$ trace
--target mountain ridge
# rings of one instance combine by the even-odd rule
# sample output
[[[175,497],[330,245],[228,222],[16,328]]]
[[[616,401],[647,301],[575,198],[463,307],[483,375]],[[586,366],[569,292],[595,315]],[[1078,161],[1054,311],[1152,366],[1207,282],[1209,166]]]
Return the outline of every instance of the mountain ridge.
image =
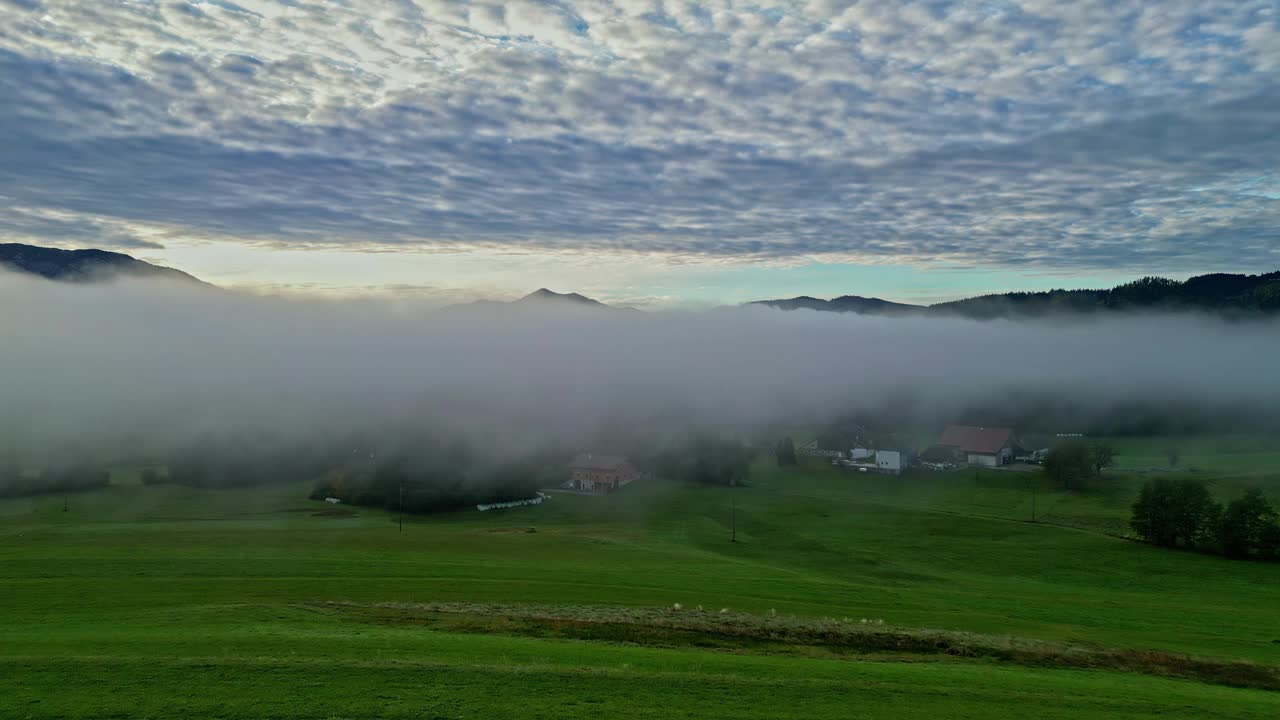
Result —
[[[742,304],[789,311],[805,309],[814,311],[889,316],[945,316],[978,319],[1021,318],[1149,310],[1166,311],[1195,310],[1237,316],[1280,314],[1280,271],[1258,274],[1209,273],[1178,281],[1152,275],[1107,289],[1055,289],[1046,291],[993,293],[928,305],[918,305],[850,294],[828,300],[807,295],[753,301]],[[0,268],[59,282],[92,283],[122,277],[155,277],[179,280],[210,288],[216,287],[180,270],[152,264],[122,253],[93,249],[70,250],[15,243],[0,243]],[[597,310],[641,312],[633,308],[613,306],[575,292],[561,293],[542,287],[514,301],[481,300],[444,307],[453,311],[496,309],[538,311],[546,309]]]
[[[122,276],[164,278],[210,286],[192,275],[179,270],[142,261],[125,254],[97,249],[79,249],[71,250],[16,243],[0,243],[0,268],[60,282],[89,283],[113,279]]]
[[[754,301],[745,304],[766,306],[786,311],[806,309],[822,312],[852,312],[857,314],[955,316],[984,319],[1149,310],[1196,310],[1235,314],[1263,314],[1280,313],[1280,271],[1255,275],[1222,273],[1205,274],[1178,281],[1156,276],[1149,276],[1107,289],[1055,289],[1046,291],[993,293],[928,305],[913,305],[851,295],[825,300],[805,295],[789,298]]]

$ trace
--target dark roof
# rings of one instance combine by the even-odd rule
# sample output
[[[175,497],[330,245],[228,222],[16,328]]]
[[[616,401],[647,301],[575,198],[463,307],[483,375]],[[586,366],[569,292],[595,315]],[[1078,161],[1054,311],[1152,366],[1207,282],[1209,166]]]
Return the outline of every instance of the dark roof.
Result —
[[[603,470],[615,470],[631,466],[625,457],[618,456],[602,455],[587,453],[576,456],[569,466],[573,468]]]
[[[967,453],[996,454],[1004,447],[1012,445],[1012,430],[1008,428],[963,426],[952,425],[946,428],[938,444],[944,446],[958,448]]]

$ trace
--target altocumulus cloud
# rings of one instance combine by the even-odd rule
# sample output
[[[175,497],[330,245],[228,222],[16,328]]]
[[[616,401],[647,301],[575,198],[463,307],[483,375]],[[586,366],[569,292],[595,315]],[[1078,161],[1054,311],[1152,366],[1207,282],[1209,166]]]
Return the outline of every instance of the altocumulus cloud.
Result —
[[[1280,13],[1272,0],[1008,2],[786,2],[775,4],[620,2],[157,2],[0,0],[0,201],[29,220],[0,227],[9,238],[63,239],[101,223],[124,245],[164,228],[171,234],[289,244],[632,250],[680,255],[923,261],[1080,268],[1243,268],[1280,262],[1280,194],[1274,168],[1280,160]]]

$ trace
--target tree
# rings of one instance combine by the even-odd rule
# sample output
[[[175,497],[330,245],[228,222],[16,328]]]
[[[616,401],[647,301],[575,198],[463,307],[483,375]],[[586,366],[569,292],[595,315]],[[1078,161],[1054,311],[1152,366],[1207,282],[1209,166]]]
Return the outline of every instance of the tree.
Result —
[[[1089,449],[1084,443],[1072,440],[1058,444],[1050,448],[1043,465],[1046,476],[1065,489],[1078,489],[1084,480],[1093,470],[1092,456]]]
[[[1277,512],[1257,488],[1249,488],[1242,497],[1232,501],[1221,515],[1217,528],[1217,538],[1223,553],[1229,557],[1242,558],[1256,553],[1262,556],[1273,554],[1273,549],[1267,546],[1272,539],[1277,523]]]
[[[789,436],[782,439],[778,444],[776,451],[777,466],[781,467],[788,466],[793,466],[797,464],[797,459],[793,439]]]
[[[1174,547],[1176,543],[1176,535],[1173,528],[1172,482],[1161,478],[1144,483],[1132,507],[1130,526],[1139,537],[1153,544],[1164,547]]]
[[[1184,547],[1193,548],[1206,539],[1211,539],[1213,531],[1222,510],[1221,506],[1213,499],[1204,484],[1189,480],[1175,482],[1175,526],[1178,540]]]
[[[1142,538],[1154,544],[1166,547],[1192,547],[1214,535],[1221,509],[1202,484],[1189,480],[1172,481],[1163,477],[1144,484],[1133,506],[1130,527]]]
[[[1090,448],[1089,452],[1090,462],[1094,472],[1095,477],[1100,478],[1103,469],[1113,466],[1116,453],[1114,447],[1109,444],[1100,442],[1095,442]]]

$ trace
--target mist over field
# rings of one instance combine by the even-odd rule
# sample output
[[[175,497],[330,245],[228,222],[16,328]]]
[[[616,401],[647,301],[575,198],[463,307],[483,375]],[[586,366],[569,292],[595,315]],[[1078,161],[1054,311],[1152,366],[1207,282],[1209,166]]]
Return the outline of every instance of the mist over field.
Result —
[[[1280,323],[1228,322],[1196,315],[1093,317],[1075,320],[1022,322],[927,318],[893,318],[748,308],[693,312],[647,313],[540,305],[494,305],[435,310],[411,302],[264,298],[155,281],[121,281],[106,285],[60,284],[5,275],[0,278],[0,450],[33,455],[126,448],[138,452],[163,452],[209,436],[256,436],[296,442],[318,433],[427,425],[470,437],[502,454],[553,442],[568,447],[589,447],[604,429],[640,431],[657,425],[743,430],[802,417],[808,424],[856,411],[898,411],[944,423],[975,408],[999,407],[1007,415],[1019,402],[1050,402],[1086,418],[1137,405],[1194,409],[1271,420],[1280,399]]]

